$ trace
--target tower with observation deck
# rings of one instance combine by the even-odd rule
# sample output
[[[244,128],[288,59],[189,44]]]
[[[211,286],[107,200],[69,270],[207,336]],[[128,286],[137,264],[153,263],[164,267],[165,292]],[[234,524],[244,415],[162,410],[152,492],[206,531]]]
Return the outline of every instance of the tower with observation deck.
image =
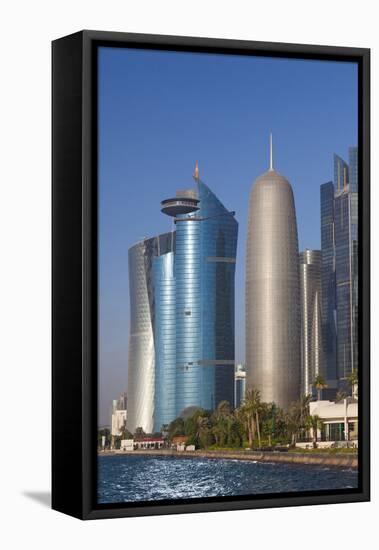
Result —
[[[155,319],[154,330],[155,352],[155,387],[154,430],[159,430],[190,407],[214,410],[220,401],[227,400],[233,407],[234,397],[234,313],[235,273],[238,227],[234,212],[227,209],[199,176],[199,170],[197,162],[193,177],[196,187],[177,191],[175,196],[161,201],[161,212],[173,218],[175,229],[175,252],[162,254],[154,258]]]

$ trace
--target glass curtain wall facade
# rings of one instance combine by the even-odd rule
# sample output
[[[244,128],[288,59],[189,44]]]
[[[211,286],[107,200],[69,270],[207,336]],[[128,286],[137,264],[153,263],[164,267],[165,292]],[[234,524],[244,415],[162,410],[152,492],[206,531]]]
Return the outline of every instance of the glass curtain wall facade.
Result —
[[[154,331],[156,366],[155,371],[155,398],[154,421],[154,432],[161,431],[162,426],[167,425],[175,417],[176,409],[176,370],[175,366],[176,356],[176,334],[175,311],[175,282],[174,271],[175,255],[173,251],[154,257],[153,267],[155,294],[155,327]]]
[[[350,192],[354,193],[358,193],[358,147],[349,147],[349,182]]]
[[[234,371],[235,365],[234,358],[235,354],[234,343],[234,286],[238,225],[234,217],[234,212],[229,212],[207,186],[201,181],[197,179],[200,204],[200,209],[198,215],[203,218],[200,225],[201,233],[201,298],[202,321],[200,367],[203,372],[205,380],[210,382],[213,389],[204,396],[208,401],[211,409],[215,409],[221,401],[226,400],[232,407],[234,402]]]
[[[336,356],[336,336],[337,332],[336,311],[336,289],[335,266],[335,245],[334,222],[334,185],[331,181],[321,185],[320,190],[321,220],[321,253],[322,257],[321,274],[321,305],[322,327],[323,363],[322,374],[327,381],[329,386],[335,386],[337,377]]]
[[[317,375],[321,374],[322,362],[321,310],[321,250],[306,250],[300,253],[300,288],[301,332],[301,392],[306,395],[313,393],[313,383]]]
[[[212,411],[220,401],[226,400],[233,406],[234,398],[234,284],[238,226],[233,213],[227,210],[204,182],[195,176],[196,190],[179,191],[176,198],[162,201],[162,212],[175,217],[176,231],[175,257],[172,264],[174,276],[170,289],[171,298],[175,292],[175,325],[167,336],[171,342],[175,331],[175,354],[163,364],[160,359],[156,369],[157,375],[156,388],[162,388],[161,396],[157,393],[157,412],[162,409],[158,401],[166,401],[163,381],[168,376],[171,380],[175,370],[175,415],[172,407],[164,418],[166,424],[190,407],[197,407]],[[160,429],[163,417],[156,415],[155,428]],[[174,307],[170,297],[170,319]],[[191,211],[189,203],[192,199],[195,206]]]
[[[328,380],[337,380],[339,387],[346,389],[346,379],[358,365],[358,147],[349,147],[349,165],[339,155],[334,155],[334,184],[331,182],[321,185],[321,235],[322,257],[322,308],[323,340],[325,364],[325,373]]]
[[[128,366],[128,404],[127,429],[133,433],[139,426],[147,433],[151,433],[153,429],[153,421],[155,402],[155,358],[154,335],[155,306],[153,268],[153,260],[160,250],[161,254],[171,250],[172,242],[172,234],[169,233],[143,240],[131,247],[128,254],[129,275],[130,311],[130,324]]]
[[[345,189],[349,180],[349,166],[342,158],[335,154],[334,154],[333,158],[334,164],[333,163],[334,171],[334,189],[336,193],[338,193]]]
[[[346,379],[357,366],[357,328],[356,324],[357,318],[357,295],[353,295],[357,290],[356,285],[357,281],[356,264],[357,230],[357,193],[351,193],[348,189],[335,196],[335,230],[336,252],[336,279],[337,301],[337,358],[338,376],[340,380]]]

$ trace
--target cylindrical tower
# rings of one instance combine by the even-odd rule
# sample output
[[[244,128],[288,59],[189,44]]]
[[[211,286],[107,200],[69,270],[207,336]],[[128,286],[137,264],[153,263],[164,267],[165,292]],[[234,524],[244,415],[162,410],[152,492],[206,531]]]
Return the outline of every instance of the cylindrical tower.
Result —
[[[321,293],[321,251],[307,249],[299,254],[300,262],[299,261],[300,272],[300,300],[301,322],[301,393],[306,394],[312,393],[312,385],[317,375],[321,374],[322,364],[321,309],[320,299]]]
[[[300,327],[298,242],[296,216],[293,193],[290,183],[272,168],[272,150],[271,152],[270,169],[256,180],[250,195],[248,223],[246,270],[246,369],[247,389],[255,388],[261,392],[261,399],[266,402],[274,402],[285,410],[294,401],[298,399],[300,394]]]

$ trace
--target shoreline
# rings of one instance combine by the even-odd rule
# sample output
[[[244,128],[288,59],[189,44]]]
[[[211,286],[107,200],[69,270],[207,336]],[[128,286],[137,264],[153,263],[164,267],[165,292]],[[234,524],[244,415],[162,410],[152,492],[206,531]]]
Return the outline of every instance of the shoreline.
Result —
[[[344,468],[358,468],[358,456],[336,455],[297,453],[293,452],[289,453],[270,451],[230,451],[208,450],[186,451],[179,451],[168,449],[161,449],[159,450],[144,450],[124,451],[120,450],[106,451],[99,451],[97,456],[164,456],[180,458],[201,458],[242,460],[266,462],[273,462],[289,464],[304,464],[316,466],[330,466]]]

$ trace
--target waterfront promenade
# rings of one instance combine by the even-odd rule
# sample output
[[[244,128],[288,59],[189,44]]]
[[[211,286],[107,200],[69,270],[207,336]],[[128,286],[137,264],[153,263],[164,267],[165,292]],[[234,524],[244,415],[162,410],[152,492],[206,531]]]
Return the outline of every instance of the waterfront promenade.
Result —
[[[143,450],[125,451],[121,450],[105,451],[99,451],[98,456],[124,456],[129,455],[134,456],[138,455],[151,456],[166,456],[182,458],[199,458],[224,459],[264,462],[275,462],[279,463],[324,466],[329,466],[348,468],[358,468],[358,455],[338,454],[295,452],[251,451],[243,450],[239,451],[204,450],[202,449],[194,451],[179,451],[167,449],[161,449],[159,450]]]

